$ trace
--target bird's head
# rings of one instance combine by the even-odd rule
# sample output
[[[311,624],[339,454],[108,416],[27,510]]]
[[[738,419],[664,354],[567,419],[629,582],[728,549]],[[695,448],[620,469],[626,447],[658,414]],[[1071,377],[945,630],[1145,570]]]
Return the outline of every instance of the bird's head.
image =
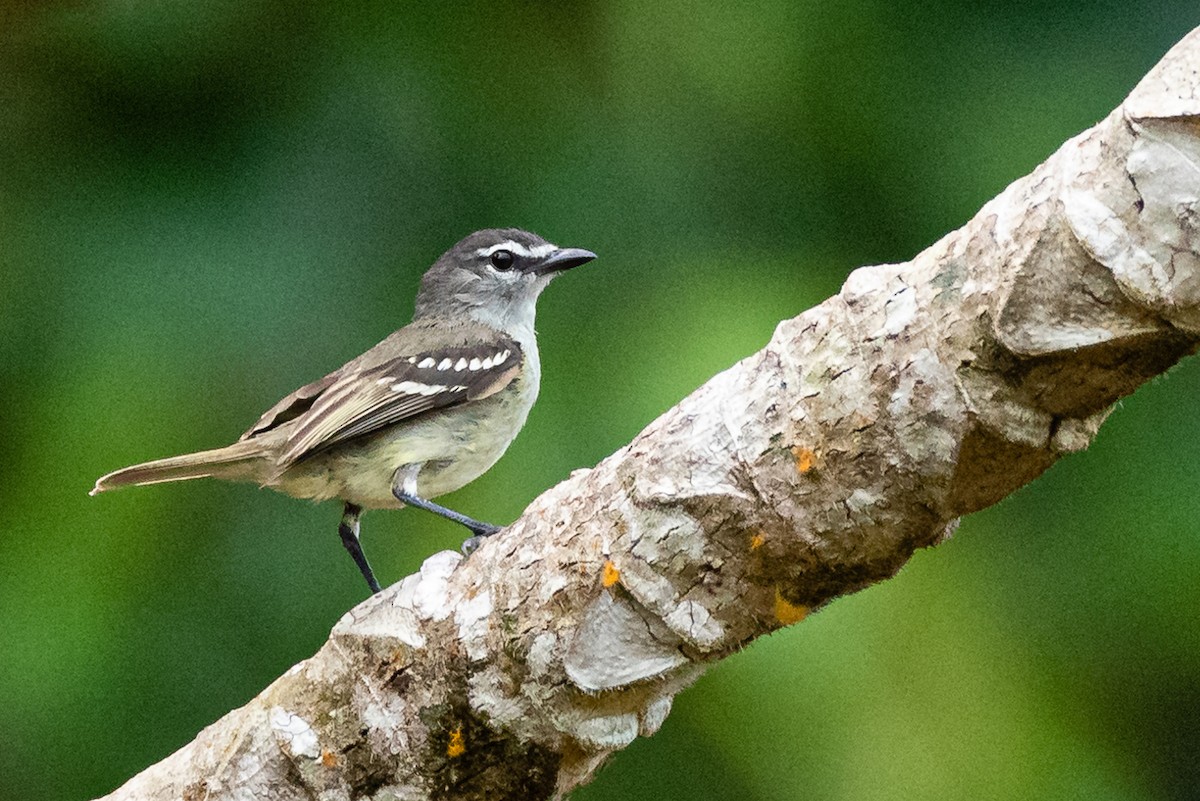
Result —
[[[467,317],[504,329],[514,322],[523,322],[527,316],[530,326],[537,297],[557,274],[595,259],[597,255],[588,250],[559,247],[530,232],[509,228],[480,230],[469,235],[445,252],[423,276],[416,302],[416,318],[435,316],[452,318]]]

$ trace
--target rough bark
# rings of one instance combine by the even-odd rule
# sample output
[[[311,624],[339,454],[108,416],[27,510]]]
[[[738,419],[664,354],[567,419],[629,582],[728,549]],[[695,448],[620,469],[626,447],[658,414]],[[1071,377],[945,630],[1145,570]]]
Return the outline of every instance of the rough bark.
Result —
[[[348,612],[319,653],[291,669],[254,700],[205,729],[196,740],[114,792],[109,799],[532,799],[557,797],[586,781],[610,754],[660,727],[675,695],[713,662],[841,595],[893,576],[916,549],[941,542],[962,515],[994,503],[1040,474],[1063,454],[1084,449],[1115,401],[1196,349],[1200,334],[1200,38],[1199,28],[1174,48],[1118,109],[986,205],[969,223],[906,263],[855,270],[836,297],[779,326],[768,347],[714,378],[593,469],[579,472],[538,498],[518,521],[465,561],[452,552],[434,555],[413,575]]]

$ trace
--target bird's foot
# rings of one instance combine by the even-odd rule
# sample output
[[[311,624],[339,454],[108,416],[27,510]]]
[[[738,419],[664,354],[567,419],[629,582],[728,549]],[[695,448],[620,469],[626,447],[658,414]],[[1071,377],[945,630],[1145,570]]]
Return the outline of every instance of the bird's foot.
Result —
[[[502,527],[476,521],[474,525],[468,527],[475,534],[463,542],[461,548],[462,553],[467,556],[474,552],[483,542],[486,538],[491,536],[500,531]]]

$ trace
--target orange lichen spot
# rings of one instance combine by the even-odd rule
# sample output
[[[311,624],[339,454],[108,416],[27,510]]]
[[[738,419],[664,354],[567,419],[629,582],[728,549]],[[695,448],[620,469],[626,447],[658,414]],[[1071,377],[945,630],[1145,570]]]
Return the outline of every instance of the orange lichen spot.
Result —
[[[602,572],[602,586],[608,589],[620,581],[620,571],[611,560],[606,560]]]
[[[765,542],[765,536],[760,532],[756,532],[750,539],[749,547],[752,551],[761,547]]]
[[[460,726],[450,732],[446,753],[449,758],[456,758],[462,755],[466,750],[465,740]]]
[[[337,767],[338,761],[337,755],[331,751],[327,750],[323,750],[321,756],[321,762],[324,767],[329,768]]]
[[[775,596],[774,609],[775,616],[779,623],[785,626],[800,622],[807,616],[809,610],[806,606],[792,603],[783,597],[777,587]]]
[[[797,471],[801,474],[805,474],[812,470],[816,462],[816,456],[815,452],[808,448],[798,445],[792,447],[791,451],[795,460]]]

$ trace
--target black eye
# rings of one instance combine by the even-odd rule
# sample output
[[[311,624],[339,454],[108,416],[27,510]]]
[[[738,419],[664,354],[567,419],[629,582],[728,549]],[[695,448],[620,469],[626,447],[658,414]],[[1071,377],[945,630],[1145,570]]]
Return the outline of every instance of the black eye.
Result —
[[[512,252],[507,250],[501,249],[492,253],[490,257],[490,262],[495,269],[505,271],[511,269],[515,263],[515,258]]]

